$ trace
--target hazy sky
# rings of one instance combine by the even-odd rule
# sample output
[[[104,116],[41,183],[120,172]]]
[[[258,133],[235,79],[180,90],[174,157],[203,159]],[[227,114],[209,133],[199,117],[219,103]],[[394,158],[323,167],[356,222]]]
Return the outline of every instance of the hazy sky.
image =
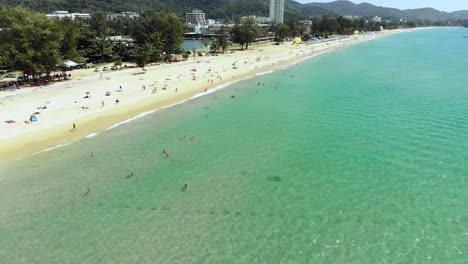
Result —
[[[352,2],[357,3],[367,2],[378,6],[391,7],[401,9],[406,9],[427,7],[431,7],[435,8],[439,10],[445,11],[468,10],[468,0],[364,0],[366,1],[358,0],[352,0]],[[301,3],[318,2],[331,2],[331,0],[295,0]]]

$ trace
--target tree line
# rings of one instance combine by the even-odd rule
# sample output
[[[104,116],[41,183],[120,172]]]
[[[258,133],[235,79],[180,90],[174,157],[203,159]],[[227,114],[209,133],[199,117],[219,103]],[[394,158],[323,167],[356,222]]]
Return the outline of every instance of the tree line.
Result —
[[[62,18],[64,19],[49,19],[44,14],[38,13],[22,8],[0,9],[0,65],[1,69],[31,71],[33,80],[37,80],[43,74],[49,75],[53,71],[65,60],[81,61],[85,60],[97,62],[126,61],[134,61],[140,64],[151,62],[168,60],[170,54],[181,52],[180,45],[182,43],[185,30],[182,20],[174,14],[160,13],[155,13],[141,18],[136,21],[118,22],[108,21],[103,12],[96,12],[89,20]],[[109,38],[109,36],[122,33],[134,39],[134,44]]]

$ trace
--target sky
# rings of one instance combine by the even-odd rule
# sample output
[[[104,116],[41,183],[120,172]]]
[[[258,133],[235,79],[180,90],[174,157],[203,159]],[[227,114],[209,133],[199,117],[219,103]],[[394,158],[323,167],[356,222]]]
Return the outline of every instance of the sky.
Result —
[[[409,9],[416,8],[431,7],[440,10],[450,12],[460,10],[468,10],[468,0],[363,0],[352,0],[352,2],[357,3],[367,2],[377,6],[391,7],[401,9]],[[333,0],[295,0],[300,3],[321,2],[330,2]]]

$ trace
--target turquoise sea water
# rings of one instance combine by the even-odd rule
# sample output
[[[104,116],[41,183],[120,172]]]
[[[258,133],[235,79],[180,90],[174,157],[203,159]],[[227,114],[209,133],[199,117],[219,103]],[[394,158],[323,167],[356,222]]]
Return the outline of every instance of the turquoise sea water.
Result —
[[[188,39],[184,40],[181,46],[185,49],[188,50],[194,50],[207,49],[207,48],[203,43],[203,41],[199,40],[195,40]]]
[[[220,91],[144,117],[71,145],[8,164],[0,173],[0,263],[468,263],[468,48],[468,29],[437,29],[400,34],[342,49],[281,71],[240,82]],[[169,158],[162,154],[164,148],[170,153]],[[183,191],[185,181],[190,185]]]

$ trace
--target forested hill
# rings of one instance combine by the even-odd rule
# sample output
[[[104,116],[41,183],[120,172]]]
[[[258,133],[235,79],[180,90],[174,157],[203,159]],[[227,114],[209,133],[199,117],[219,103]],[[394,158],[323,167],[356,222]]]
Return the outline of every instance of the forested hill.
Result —
[[[468,11],[459,11],[450,13],[441,11],[431,8],[425,8],[402,10],[397,9],[377,6],[367,3],[356,4],[346,0],[341,0],[328,3],[311,3],[304,5],[307,7],[318,7],[343,16],[349,15],[352,16],[367,17],[378,16],[386,18],[403,18],[410,19],[433,20],[465,19],[468,19]]]
[[[235,18],[248,15],[268,16],[269,10],[269,0],[0,0],[0,6],[23,6],[39,12],[50,12],[58,10],[64,10],[72,12],[93,12],[97,11],[110,12],[116,12],[133,11],[141,13],[160,11],[172,12],[181,16],[195,8],[203,10],[209,18],[213,18],[217,19],[224,18]],[[286,19],[295,17],[300,18],[307,18],[315,14],[331,14],[331,12],[315,6],[306,6],[291,0],[286,0],[285,11]]]
[[[160,11],[171,12],[183,17],[185,13],[190,11],[195,8],[203,10],[209,18],[218,19],[229,19],[247,15],[268,16],[269,10],[269,0],[0,0],[0,6],[21,6],[29,8],[33,10],[46,13],[58,10],[64,10],[72,12],[93,12],[97,11],[110,12],[116,12],[133,11],[141,13],[151,13],[155,11]],[[348,15],[363,17],[379,16],[386,18],[399,18],[429,20],[468,19],[468,11],[460,11],[449,13],[430,8],[426,8],[406,10],[375,6],[368,3],[355,4],[349,1],[341,0],[328,3],[317,3],[301,4],[292,0],[286,0],[285,11],[285,16],[286,20],[293,18],[303,19],[318,14],[334,14],[343,16]]]

